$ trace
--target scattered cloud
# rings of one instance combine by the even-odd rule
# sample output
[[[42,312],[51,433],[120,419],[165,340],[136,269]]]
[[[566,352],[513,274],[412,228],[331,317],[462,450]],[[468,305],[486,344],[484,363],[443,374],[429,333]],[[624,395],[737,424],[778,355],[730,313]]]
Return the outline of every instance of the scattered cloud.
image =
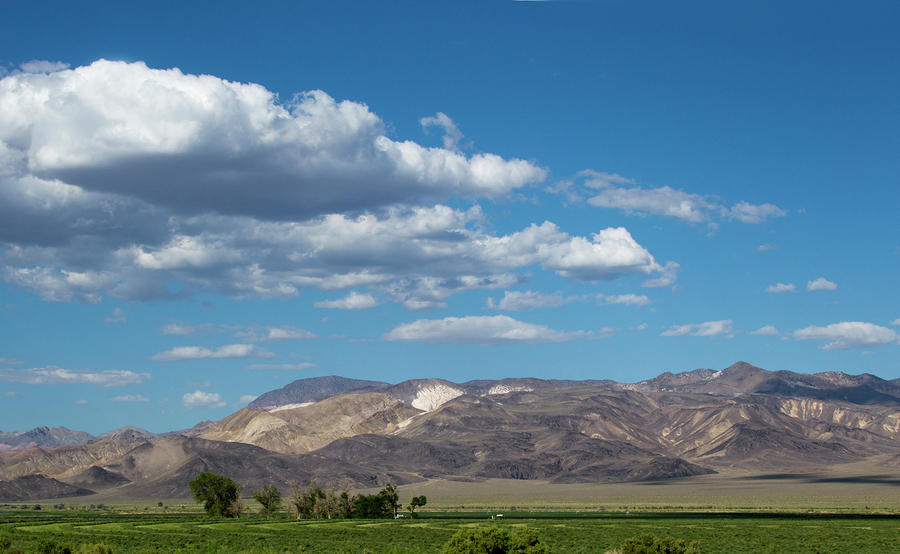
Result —
[[[317,367],[315,363],[303,362],[305,363],[283,364],[253,364],[246,366],[246,369],[251,370],[302,370],[311,369]]]
[[[112,310],[111,314],[103,320],[107,323],[118,323],[126,321],[125,312],[120,308],[116,308]]]
[[[18,396],[19,393],[16,391],[6,391],[4,394],[5,396],[10,398]]]
[[[766,287],[765,292],[770,293],[776,294],[787,293],[792,293],[796,291],[796,286],[792,283],[779,283]]]
[[[172,323],[165,326],[162,330],[162,334],[167,335],[189,336],[204,333],[221,332],[213,326],[208,324],[192,325],[186,325],[178,323]]]
[[[256,346],[248,344],[233,344],[220,347],[216,349],[210,349],[205,347],[195,346],[176,347],[166,351],[155,354],[150,359],[158,361],[170,361],[214,359],[255,358],[273,358],[274,354],[257,348]]]
[[[642,331],[648,329],[649,325],[646,323],[642,323],[633,328],[635,329],[633,330]]]
[[[351,291],[348,295],[340,299],[315,302],[315,307],[322,308],[349,310],[359,310],[372,308],[377,305],[377,301],[371,294],[365,293],[359,293],[355,291]]]
[[[505,291],[503,298],[496,302],[492,298],[488,298],[486,302],[488,308],[509,311],[523,311],[541,308],[556,307],[581,300],[576,296],[571,296],[565,297],[559,292],[548,294],[528,290],[523,292],[513,291]]]
[[[735,219],[746,224],[758,224],[770,219],[787,216],[786,211],[772,204],[766,204],[756,205],[743,201],[731,207],[728,213],[730,218]]]
[[[867,348],[875,346],[889,344],[895,342],[900,338],[896,332],[891,329],[870,323],[854,321],[852,322],[839,322],[822,327],[816,326],[811,326],[794,331],[793,335],[796,340],[824,340],[828,341],[823,348],[827,350],[839,350],[857,348]]]
[[[674,284],[677,278],[677,272],[680,267],[678,263],[669,261],[662,269],[658,278],[649,279],[641,285],[646,288],[655,288],[666,287]]]
[[[431,344],[448,343],[490,345],[525,343],[562,342],[591,335],[583,331],[569,332],[557,331],[543,325],[527,323],[502,315],[496,316],[475,316],[455,317],[433,320],[422,319],[398,326],[385,335],[385,339],[391,341],[423,341]]]
[[[131,395],[123,395],[112,397],[111,400],[113,402],[128,403],[144,403],[149,402],[148,398],[140,394],[135,394]]]
[[[743,200],[729,207],[713,197],[692,193],[666,186],[654,188],[643,188],[637,185],[636,181],[617,174],[603,173],[590,170],[578,172],[574,180],[558,182],[547,191],[563,194],[571,201],[587,197],[587,203],[594,206],[621,210],[629,214],[644,215],[656,215],[672,217],[691,223],[714,223],[718,220],[735,220],[748,224],[758,224],[770,219],[787,215],[786,211],[772,204],[752,204]]]
[[[756,330],[751,332],[750,334],[755,335],[771,335],[775,336],[780,335],[779,330],[774,326],[770,325],[766,325]]]
[[[708,337],[722,335],[733,335],[733,320],[720,320],[718,321],[711,321],[695,324],[676,325],[661,333],[661,336],[689,336]]]
[[[6,358],[0,357],[0,365],[20,365],[24,364],[24,361],[20,359],[14,358]]]
[[[268,326],[261,328],[252,328],[235,332],[234,336],[239,339],[254,342],[284,340],[307,340],[317,338],[315,334],[305,330],[289,326],[276,327],[272,326]]]
[[[70,65],[66,63],[58,61],[32,60],[19,65],[20,70],[25,73],[52,73],[68,69]]]
[[[766,252],[774,251],[777,250],[777,245],[769,243],[770,244],[763,244],[757,247],[756,251],[761,253]]]
[[[463,139],[463,135],[453,120],[445,114],[441,112],[437,112],[434,116],[420,118],[420,124],[426,132],[432,127],[437,127],[441,129],[444,134],[442,138],[443,146],[446,150],[458,152],[461,146],[468,149],[470,144],[460,145],[460,141]]]
[[[18,370],[0,370],[0,381],[37,385],[78,384],[84,384],[108,387],[140,384],[152,378],[149,373],[138,373],[126,370],[105,370],[101,371],[89,370],[69,370],[52,366],[48,367]]]
[[[900,318],[898,318],[891,322],[891,325],[896,326],[900,326]]]
[[[227,404],[222,399],[221,395],[217,393],[210,393],[199,390],[194,391],[196,392],[184,394],[182,398],[184,407],[191,408],[205,407],[210,408],[219,407],[223,407]]]
[[[828,280],[823,277],[820,277],[812,281],[807,281],[807,291],[833,290],[837,290],[837,284]]]
[[[639,307],[643,307],[650,304],[650,299],[645,295],[628,294],[614,295],[609,295],[597,294],[597,300],[604,304],[622,304],[631,305]]]
[[[238,404],[247,404],[258,398],[258,395],[242,395],[239,400]]]
[[[88,403],[90,402],[86,399],[79,399],[75,400],[75,402],[76,405],[81,405],[81,406],[90,404]]]

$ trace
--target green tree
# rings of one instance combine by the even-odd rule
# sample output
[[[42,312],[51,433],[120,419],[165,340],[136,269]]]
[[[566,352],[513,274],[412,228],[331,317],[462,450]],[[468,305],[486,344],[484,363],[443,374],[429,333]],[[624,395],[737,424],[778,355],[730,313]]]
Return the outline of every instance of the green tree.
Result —
[[[398,510],[400,507],[399,496],[393,484],[389,483],[379,492],[379,497],[381,497],[383,503],[391,517],[396,517]]]
[[[427,497],[423,495],[421,496],[417,496],[412,498],[409,503],[408,508],[412,517],[415,517],[415,509],[422,506],[426,505],[427,501]]]
[[[267,519],[274,513],[281,509],[282,503],[282,497],[278,488],[273,485],[263,487],[261,490],[254,493],[254,499],[260,504],[261,508],[260,513],[264,514]]]
[[[189,487],[196,501],[204,504],[205,511],[211,516],[224,517],[237,517],[241,511],[240,495],[241,486],[228,477],[209,472],[203,472],[189,482]]]
[[[292,514],[298,519],[313,518],[316,510],[316,504],[319,499],[325,498],[325,493],[317,486],[315,482],[311,482],[308,486],[304,487],[299,483],[292,484],[292,493],[289,502]]]
[[[693,541],[688,545],[684,539],[676,539],[673,537],[666,537],[662,538],[649,534],[645,534],[638,537],[633,537],[626,540],[621,547],[622,554],[700,554],[700,547],[698,541]]]

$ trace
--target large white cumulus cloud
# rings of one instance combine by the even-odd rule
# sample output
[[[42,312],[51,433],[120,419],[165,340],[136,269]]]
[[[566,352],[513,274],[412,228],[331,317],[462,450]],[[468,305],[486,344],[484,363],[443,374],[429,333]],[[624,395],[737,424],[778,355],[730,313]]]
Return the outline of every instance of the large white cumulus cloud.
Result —
[[[415,200],[462,196],[496,196],[545,178],[545,170],[523,160],[505,160],[493,154],[478,154],[468,158],[450,149],[426,148],[409,141],[394,141],[385,135],[383,122],[362,103],[335,100],[321,90],[304,93],[283,104],[273,92],[259,85],[230,82],[210,75],[187,75],[176,69],[149,69],[145,64],[100,60],[88,66],[48,73],[16,73],[0,81],[0,138],[11,156],[20,159],[30,176],[76,185],[87,191],[119,193],[187,212],[214,212],[291,219]]]
[[[650,284],[669,278],[677,264],[662,265],[623,228],[600,229],[590,237],[572,236],[548,221],[502,235],[489,233],[479,206],[466,210],[441,205],[442,200],[495,198],[544,179],[546,171],[532,163],[486,153],[467,156],[454,149],[425,147],[387,137],[381,119],[361,103],[335,100],[320,90],[302,94],[285,103],[261,85],[234,83],[212,76],[149,68],[144,64],[99,60],[89,66],[38,73],[18,72],[0,79],[0,280],[31,290],[47,300],[99,302],[105,295],[134,300],[180,297],[205,291],[240,296],[288,297],[309,286],[324,290],[364,288],[412,309],[442,306],[449,295],[466,290],[508,287],[521,281],[524,268],[539,267],[567,278],[593,282],[638,273]]]

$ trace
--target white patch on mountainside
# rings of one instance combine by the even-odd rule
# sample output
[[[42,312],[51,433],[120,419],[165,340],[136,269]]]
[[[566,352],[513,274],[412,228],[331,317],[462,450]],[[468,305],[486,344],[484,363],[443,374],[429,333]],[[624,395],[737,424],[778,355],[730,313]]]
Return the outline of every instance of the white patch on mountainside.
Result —
[[[493,395],[499,395],[506,394],[512,392],[531,392],[534,390],[532,387],[507,385],[503,384],[499,384],[491,387],[487,393],[488,396]]]
[[[439,383],[424,386],[418,390],[415,398],[411,401],[411,405],[416,408],[427,412],[435,409],[447,402],[465,393],[461,390]]]
[[[281,411],[294,409],[303,407],[308,406],[314,404],[314,402],[305,402],[301,403],[295,403],[278,406],[264,410],[270,413],[273,413]]]

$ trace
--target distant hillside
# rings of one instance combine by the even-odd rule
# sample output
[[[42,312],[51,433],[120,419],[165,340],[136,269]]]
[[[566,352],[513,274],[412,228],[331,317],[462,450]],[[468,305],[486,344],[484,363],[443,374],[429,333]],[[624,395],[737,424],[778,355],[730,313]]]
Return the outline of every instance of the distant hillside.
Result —
[[[75,444],[85,444],[95,439],[94,435],[84,432],[71,430],[63,426],[51,428],[45,426],[41,426],[24,432],[10,432],[0,433],[0,444],[5,445],[9,449],[22,449],[36,446],[41,447],[52,447]]]
[[[270,483],[286,489],[293,481],[368,487],[436,479],[475,481],[489,478],[532,479],[563,483],[654,481],[728,471],[751,473],[804,473],[858,461],[893,471],[900,463],[900,391],[897,383],[873,376],[837,373],[799,374],[787,371],[768,371],[740,361],[724,370],[700,369],[628,384],[605,381],[569,381],[516,378],[455,383],[440,379],[415,379],[396,384],[331,377],[303,379],[261,396],[255,402],[217,422],[202,422],[188,430],[158,436],[132,427],[116,430],[86,444],[47,448],[33,447],[0,454],[0,480],[32,476],[17,487],[34,486],[32,497],[54,490],[38,474],[113,498],[187,497],[187,481],[203,470],[231,475],[249,491]]]
[[[249,404],[248,408],[256,410],[263,410],[285,405],[319,401],[334,395],[361,389],[374,390],[385,387],[390,385],[382,382],[352,379],[335,376],[326,376],[297,380],[281,388],[261,395]]]

